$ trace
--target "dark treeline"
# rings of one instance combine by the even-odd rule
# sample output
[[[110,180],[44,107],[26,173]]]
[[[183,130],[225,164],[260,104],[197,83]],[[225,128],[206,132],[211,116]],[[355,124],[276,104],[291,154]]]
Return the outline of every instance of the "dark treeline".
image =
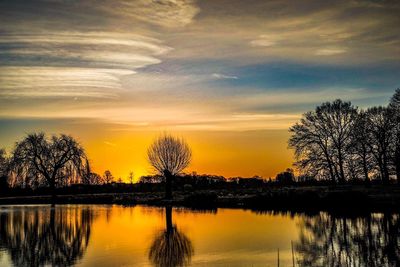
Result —
[[[63,187],[73,184],[79,183],[88,184],[97,184],[98,175],[91,173],[90,166],[83,147],[72,137],[64,134],[58,136],[54,135],[49,138],[43,133],[34,133],[28,135],[22,140],[17,142],[10,156],[7,156],[4,150],[0,150],[0,190],[5,191],[8,187],[16,188],[35,189],[43,187],[49,187],[54,195],[56,188]]]
[[[295,165],[302,173],[305,180],[309,178],[321,180],[329,180],[335,183],[342,183],[353,180],[363,180],[368,182],[372,179],[378,180],[388,184],[393,176],[400,183],[400,89],[397,89],[388,106],[371,107],[365,110],[359,109],[349,102],[345,102],[339,99],[332,102],[323,103],[314,110],[304,114],[300,121],[290,128],[291,136],[289,143],[289,147],[294,149],[297,161]]]

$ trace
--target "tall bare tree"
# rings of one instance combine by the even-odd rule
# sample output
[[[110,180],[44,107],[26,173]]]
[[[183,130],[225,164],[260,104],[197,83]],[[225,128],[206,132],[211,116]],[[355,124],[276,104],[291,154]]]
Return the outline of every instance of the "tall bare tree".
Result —
[[[130,184],[133,184],[134,178],[134,172],[132,171],[129,173],[129,177],[128,177]]]
[[[385,184],[389,182],[390,168],[389,170],[390,162],[390,146],[393,141],[393,132],[394,124],[392,118],[392,114],[391,110],[385,107],[373,107],[367,110],[368,126],[368,131],[370,135],[368,144],[370,148],[375,161],[382,180]]]
[[[4,149],[0,149],[0,192],[6,190],[8,187],[8,180],[9,162],[9,158],[8,158]]]
[[[356,121],[354,125],[353,132],[351,147],[350,149],[352,154],[352,159],[356,167],[358,166],[358,170],[355,170],[361,172],[364,179],[367,183],[370,180],[369,175],[371,171],[373,165],[373,161],[371,151],[371,147],[369,143],[371,142],[368,124],[368,116],[365,111],[361,110],[357,116]]]
[[[103,180],[105,184],[108,184],[113,182],[114,180],[114,178],[111,172],[112,171],[106,170],[103,175]]]
[[[190,148],[186,142],[182,139],[166,134],[154,140],[152,145],[148,149],[148,160],[155,170],[165,177],[166,183],[166,198],[169,199],[172,197],[172,181],[173,177],[183,171],[190,163],[192,154]]]
[[[83,148],[75,139],[70,136],[62,134],[58,136],[54,135],[49,138],[43,133],[34,133],[28,135],[21,141],[17,143],[12,153],[11,165],[12,169],[15,173],[16,178],[20,180],[25,185],[29,186],[48,185],[52,190],[53,199],[55,196],[55,188],[63,184],[65,180],[69,178],[71,171],[80,174],[82,170],[86,156]]]
[[[400,88],[398,88],[395,92],[390,101],[389,108],[392,112],[393,117],[393,121],[395,126],[393,130],[394,140],[393,138],[392,148],[393,160],[396,174],[397,182],[400,183]]]
[[[293,134],[289,141],[289,147],[294,149],[297,162],[297,166],[304,170],[310,170],[314,175],[318,173],[324,175],[328,172],[332,181],[345,181],[346,177],[346,162],[348,159],[353,127],[357,113],[357,109],[352,106],[350,102],[344,102],[340,100],[336,100],[333,102],[328,102],[316,107],[315,111],[305,113],[299,123],[297,123],[288,130]]]

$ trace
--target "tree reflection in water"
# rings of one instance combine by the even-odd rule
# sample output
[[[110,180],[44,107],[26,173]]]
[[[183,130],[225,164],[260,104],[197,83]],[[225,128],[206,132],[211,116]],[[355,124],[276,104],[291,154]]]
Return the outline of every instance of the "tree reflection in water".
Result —
[[[399,214],[371,214],[366,217],[358,218],[339,218],[322,213],[317,216],[304,218],[300,225],[300,237],[295,247],[299,257],[298,262],[299,266],[400,266],[400,218]]]
[[[153,242],[150,248],[149,254],[149,258],[152,263],[156,266],[168,267],[179,266],[184,266],[189,264],[194,251],[192,244],[188,237],[177,229],[176,225],[173,225],[172,220],[172,207],[165,207],[166,225],[166,229],[161,231],[156,237]]]
[[[67,266],[73,264],[82,257],[88,245],[90,234],[90,229],[94,218],[93,213],[90,208],[79,207],[54,207],[14,208],[10,211],[0,213],[0,248],[4,249],[8,251],[12,261],[15,266],[41,266],[45,265],[58,266]]]

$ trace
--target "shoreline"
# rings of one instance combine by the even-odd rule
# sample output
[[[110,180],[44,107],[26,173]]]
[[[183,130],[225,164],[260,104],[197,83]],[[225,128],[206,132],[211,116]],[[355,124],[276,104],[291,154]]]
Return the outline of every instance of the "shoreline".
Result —
[[[337,186],[333,187],[325,186],[296,187],[274,188],[227,190],[203,190],[187,192],[181,191],[174,192],[173,200],[164,200],[164,192],[136,192],[114,193],[80,194],[69,194],[57,195],[55,204],[109,204],[163,206],[185,207],[195,209],[238,208],[256,210],[281,210],[307,212],[323,211],[353,213],[378,212],[400,212],[400,186],[391,185],[389,186]],[[51,195],[41,195],[37,196],[0,196],[0,205],[31,204],[52,204]]]

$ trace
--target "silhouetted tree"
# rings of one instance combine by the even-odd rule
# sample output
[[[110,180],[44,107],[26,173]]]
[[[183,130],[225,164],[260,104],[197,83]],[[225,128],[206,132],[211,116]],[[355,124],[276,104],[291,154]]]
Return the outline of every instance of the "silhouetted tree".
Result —
[[[55,189],[57,186],[64,185],[66,180],[75,173],[81,175],[86,157],[84,150],[76,140],[70,136],[62,134],[58,136],[54,135],[49,139],[42,133],[35,133],[27,135],[22,141],[17,142],[15,149],[12,152],[11,167],[15,174],[16,179],[22,184],[26,186],[31,186],[35,187],[41,185],[48,185],[52,189],[53,199],[55,196]]]
[[[370,146],[371,152],[373,156],[376,163],[377,168],[380,174],[381,178],[384,183],[389,183],[389,178],[390,172],[389,167],[391,155],[390,152],[390,147],[393,141],[393,130],[395,126],[393,122],[391,110],[385,107],[372,107],[367,110],[368,128],[369,136],[370,134],[368,145]]]
[[[4,149],[0,149],[0,192],[5,191],[8,189],[8,180],[9,164],[9,160]]]
[[[368,114],[364,111],[360,111],[356,119],[353,130],[352,138],[352,142],[350,148],[353,157],[351,161],[355,164],[356,172],[360,172],[364,178],[365,181],[369,182],[369,174],[373,166],[373,161],[370,144],[371,140],[369,132],[369,127]]]
[[[130,183],[131,184],[133,184],[134,178],[134,172],[130,172],[129,174],[129,178],[128,176]]]
[[[191,242],[186,235],[180,232],[177,228],[172,222],[172,209],[170,206],[165,208],[166,229],[162,231],[157,235],[152,244],[149,251],[149,259],[155,266],[166,267],[186,266],[190,263],[194,250]]]
[[[183,171],[189,164],[191,160],[191,151],[187,143],[182,139],[177,138],[170,135],[164,135],[155,140],[153,144],[149,147],[148,152],[148,159],[150,163],[154,168],[158,172],[165,177],[166,183],[166,198],[169,199],[172,197],[172,181],[173,177]]]
[[[113,182],[114,178],[112,174],[109,170],[106,170],[103,175],[103,177],[104,183],[108,184]]]
[[[364,111],[359,111],[348,102],[344,102],[340,100],[324,103],[316,108],[315,111],[305,113],[300,122],[289,128],[292,135],[289,140],[289,147],[295,149],[296,165],[303,174],[319,179],[323,179],[328,176],[333,181],[343,181],[352,179],[356,180],[361,179],[368,181],[372,178],[380,178],[383,183],[389,183],[390,177],[395,174],[400,184],[400,89],[397,89],[390,102],[388,107],[372,107]]]
[[[289,168],[285,170],[287,171],[282,172],[278,174],[277,173],[276,180],[277,182],[283,184],[290,184],[294,182],[295,178],[294,173],[292,169]]]
[[[88,180],[88,184],[93,185],[100,185],[104,183],[103,179],[99,174],[91,172],[89,175]]]
[[[99,174],[92,172],[89,161],[87,158],[84,170],[83,179],[82,183],[85,184],[94,185],[98,185],[103,184],[103,180],[101,176]]]
[[[393,161],[397,179],[397,182],[400,183],[400,88],[398,88],[393,96],[390,101],[389,108],[390,109],[393,116],[394,129],[393,130],[394,139],[393,137],[392,149]]]
[[[346,180],[346,173],[345,169],[349,154],[349,146],[351,142],[352,130],[358,110],[349,102],[344,102],[338,99],[333,102],[328,102],[316,107],[315,111],[305,113],[299,123],[297,123],[288,130],[293,134],[289,141],[289,147],[294,149],[297,161],[296,165],[302,170],[310,174],[325,177],[328,172],[331,179],[334,182],[338,180],[342,182]]]

